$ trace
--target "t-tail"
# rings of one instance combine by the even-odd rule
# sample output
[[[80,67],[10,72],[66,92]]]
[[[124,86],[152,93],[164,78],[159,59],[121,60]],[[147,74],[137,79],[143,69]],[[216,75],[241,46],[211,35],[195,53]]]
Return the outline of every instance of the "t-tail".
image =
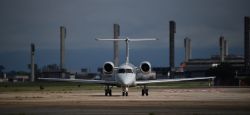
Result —
[[[125,41],[126,45],[126,60],[125,61],[127,65],[129,62],[129,42],[145,41],[159,40],[156,38],[146,38],[136,39],[132,39],[127,37],[124,39],[108,39],[96,38],[96,40],[101,41]]]

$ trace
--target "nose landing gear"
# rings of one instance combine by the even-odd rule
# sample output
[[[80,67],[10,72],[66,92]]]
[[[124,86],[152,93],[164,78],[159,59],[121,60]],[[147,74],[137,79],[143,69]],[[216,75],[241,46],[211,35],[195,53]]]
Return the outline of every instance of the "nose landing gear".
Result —
[[[122,96],[128,96],[128,87],[122,87]]]

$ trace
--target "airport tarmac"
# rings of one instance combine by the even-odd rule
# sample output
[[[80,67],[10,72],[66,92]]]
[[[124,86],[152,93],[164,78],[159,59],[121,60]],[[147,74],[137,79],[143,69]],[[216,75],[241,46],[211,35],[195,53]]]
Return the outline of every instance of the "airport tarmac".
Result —
[[[28,115],[53,115],[57,114],[64,115],[80,115],[84,114],[89,115],[147,115],[156,115],[175,114],[179,115],[187,114],[192,115],[209,114],[229,114],[233,115],[238,114],[250,114],[250,88],[195,88],[161,89],[150,89],[149,96],[141,96],[141,90],[138,88],[130,88],[129,96],[125,97],[121,96],[121,92],[119,88],[115,88],[113,91],[113,96],[104,96],[104,91],[100,90],[93,90],[71,91],[46,91],[12,92],[0,92],[0,115],[17,115],[21,114]]]

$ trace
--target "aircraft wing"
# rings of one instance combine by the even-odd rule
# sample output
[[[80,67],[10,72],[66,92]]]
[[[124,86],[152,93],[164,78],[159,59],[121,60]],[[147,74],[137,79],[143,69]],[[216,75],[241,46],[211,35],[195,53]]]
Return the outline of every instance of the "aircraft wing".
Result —
[[[38,78],[39,80],[54,81],[69,82],[83,83],[87,83],[100,84],[105,84],[116,85],[116,81],[112,81],[100,80],[93,80],[79,79],[69,79],[55,78]]]
[[[146,80],[136,81],[135,84],[140,85],[148,84],[153,83],[159,83],[172,82],[185,81],[200,80],[209,79],[213,79],[216,77],[211,76],[213,77],[203,77],[189,78],[185,78],[171,79],[165,79],[151,80]]]

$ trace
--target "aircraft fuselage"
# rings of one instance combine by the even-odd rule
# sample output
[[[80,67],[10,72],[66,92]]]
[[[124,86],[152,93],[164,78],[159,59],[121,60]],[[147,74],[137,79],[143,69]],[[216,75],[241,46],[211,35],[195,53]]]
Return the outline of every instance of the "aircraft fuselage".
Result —
[[[135,86],[136,84],[135,85],[136,79],[136,70],[133,66],[132,64],[126,63],[118,67],[117,72],[117,74],[115,76],[116,82],[117,80],[118,85],[126,87],[131,86]]]

